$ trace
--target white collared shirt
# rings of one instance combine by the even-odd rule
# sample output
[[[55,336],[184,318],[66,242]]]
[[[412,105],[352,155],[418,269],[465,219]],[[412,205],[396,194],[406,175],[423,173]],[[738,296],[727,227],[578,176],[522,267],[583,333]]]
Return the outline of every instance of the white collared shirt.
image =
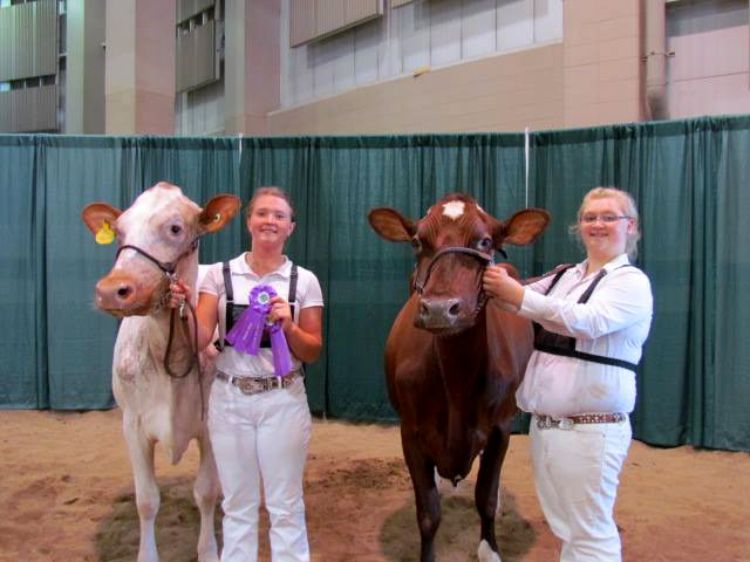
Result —
[[[259,277],[248,265],[244,253],[229,261],[234,303],[247,306],[251,290],[259,284],[269,285],[284,299],[288,299],[292,262],[286,256],[283,264],[274,271]],[[272,350],[268,348],[261,348],[257,356],[236,351],[232,346],[226,346],[216,359],[216,368],[230,375],[237,376],[268,377],[274,374]],[[294,321],[298,322],[300,310],[310,307],[320,307],[324,305],[321,288],[317,278],[312,272],[298,265],[298,276],[295,305]],[[226,303],[226,294],[221,261],[211,265],[200,287],[200,292],[216,295],[218,299],[220,325],[225,327]],[[295,370],[300,368],[301,363],[292,353],[292,359]]]
[[[544,294],[555,276],[546,277],[526,287],[519,314],[540,324],[549,331],[576,338],[576,350],[592,354],[638,363],[649,331],[653,312],[653,299],[649,279],[642,271],[634,267],[620,267],[630,263],[625,253],[605,264],[606,274],[595,288],[587,303],[578,305],[577,301],[595,277],[596,273],[585,276],[587,261],[583,262],[566,271],[548,296]],[[523,381],[516,394],[519,407],[528,412],[559,417],[598,412],[632,412],[636,396],[635,373],[627,369],[534,350],[532,354]]]

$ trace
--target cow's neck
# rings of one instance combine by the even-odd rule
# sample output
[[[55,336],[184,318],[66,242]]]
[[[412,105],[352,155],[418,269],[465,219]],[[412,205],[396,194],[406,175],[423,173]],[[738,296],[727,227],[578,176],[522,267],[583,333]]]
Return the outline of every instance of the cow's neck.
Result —
[[[436,338],[435,344],[448,407],[447,430],[445,436],[449,458],[460,459],[470,459],[474,447],[471,439],[467,439],[467,428],[473,428],[477,426],[478,413],[476,409],[477,395],[485,391],[487,364],[487,332],[485,315],[483,310],[473,327],[453,336]]]
[[[487,362],[487,331],[484,310],[481,310],[474,326],[452,336],[435,338],[435,344],[442,377],[449,404],[454,405],[460,409],[463,404],[468,403],[475,397],[478,390],[477,386],[483,382],[482,374],[485,374]]]

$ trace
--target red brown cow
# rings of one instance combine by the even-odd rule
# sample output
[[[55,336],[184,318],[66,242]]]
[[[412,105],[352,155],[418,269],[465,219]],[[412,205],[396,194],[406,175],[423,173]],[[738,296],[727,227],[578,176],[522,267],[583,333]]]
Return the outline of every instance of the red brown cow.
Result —
[[[113,357],[112,385],[115,398],[122,411],[124,435],[127,443],[135,481],[136,501],[140,522],[139,562],[158,562],[154,525],[160,501],[154,470],[154,453],[156,441],[161,443],[173,464],[178,462],[193,438],[197,439],[201,457],[193,492],[201,517],[197,558],[201,562],[219,562],[214,531],[214,511],[219,492],[218,478],[205,420],[206,401],[212,377],[204,376],[201,380],[186,327],[175,319],[176,311],[165,306],[171,277],[176,276],[193,288],[198,271],[198,242],[200,237],[222,229],[240,209],[240,199],[232,195],[217,195],[202,208],[185,196],[177,186],[161,182],[140,195],[125,212],[104,203],[89,204],[82,213],[82,219],[100,243],[120,242],[114,266],[96,285],[96,304],[102,310],[123,319],[118,332]]]
[[[402,448],[413,484],[421,542],[421,561],[434,561],[434,539],[441,517],[435,473],[456,483],[467,476],[478,453],[481,457],[474,499],[482,522],[478,560],[500,562],[494,527],[501,466],[508,447],[513,417],[516,411],[515,391],[521,380],[532,349],[533,337],[531,322],[493,306],[485,306],[481,274],[496,250],[502,252],[503,244],[526,245],[534,241],[547,225],[550,217],[544,210],[530,209],[519,211],[505,222],[492,218],[469,196],[454,193],[443,198],[430,208],[425,217],[415,222],[388,208],[373,209],[368,216],[372,228],[385,240],[413,243],[417,260],[410,297],[397,316],[385,346],[385,367],[389,397],[401,420]]]

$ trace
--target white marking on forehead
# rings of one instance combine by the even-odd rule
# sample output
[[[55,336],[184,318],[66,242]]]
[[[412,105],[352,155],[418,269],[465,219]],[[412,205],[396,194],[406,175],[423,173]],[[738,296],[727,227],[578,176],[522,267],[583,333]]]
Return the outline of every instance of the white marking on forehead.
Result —
[[[465,208],[465,203],[462,201],[453,200],[443,204],[443,215],[453,220],[457,220],[461,216],[464,214]]]

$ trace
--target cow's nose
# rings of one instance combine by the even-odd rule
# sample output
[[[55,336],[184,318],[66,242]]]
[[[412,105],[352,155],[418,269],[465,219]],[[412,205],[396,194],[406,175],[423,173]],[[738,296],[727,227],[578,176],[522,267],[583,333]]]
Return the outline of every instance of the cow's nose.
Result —
[[[136,298],[136,292],[134,282],[126,277],[118,277],[114,278],[101,280],[96,287],[96,300],[99,307],[105,309],[122,309],[127,308],[135,302]]]
[[[422,326],[429,328],[433,328],[448,327],[453,325],[457,319],[460,313],[460,299],[456,298],[446,298],[442,299],[422,299],[420,303],[419,312],[419,320]]]

